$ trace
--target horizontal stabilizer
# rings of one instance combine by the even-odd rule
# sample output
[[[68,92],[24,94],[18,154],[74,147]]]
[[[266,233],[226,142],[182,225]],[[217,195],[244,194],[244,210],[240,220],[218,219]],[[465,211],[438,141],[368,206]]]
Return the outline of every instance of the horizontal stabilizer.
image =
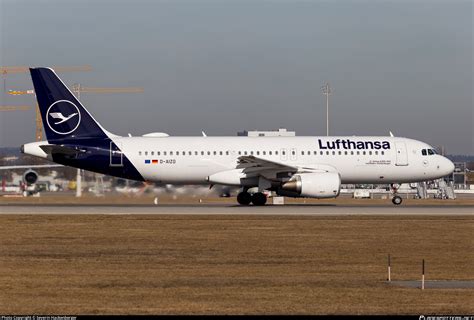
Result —
[[[78,148],[70,147],[59,145],[43,145],[39,147],[46,153],[51,155],[53,154],[74,155],[85,152],[85,150],[82,150]]]

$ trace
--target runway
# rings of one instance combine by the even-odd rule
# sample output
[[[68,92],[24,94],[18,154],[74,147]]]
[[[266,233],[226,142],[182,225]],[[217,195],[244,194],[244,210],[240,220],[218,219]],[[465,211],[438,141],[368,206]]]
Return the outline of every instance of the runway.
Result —
[[[154,206],[132,205],[125,206],[93,205],[37,205],[33,206],[17,205],[0,206],[0,214],[48,214],[75,215],[79,214],[122,215],[138,215],[142,214],[151,215],[267,215],[312,216],[397,216],[405,215],[422,216],[474,216],[474,208],[470,206],[370,206],[319,205],[303,205],[267,206],[263,207],[230,205],[215,204],[217,205],[158,205]]]

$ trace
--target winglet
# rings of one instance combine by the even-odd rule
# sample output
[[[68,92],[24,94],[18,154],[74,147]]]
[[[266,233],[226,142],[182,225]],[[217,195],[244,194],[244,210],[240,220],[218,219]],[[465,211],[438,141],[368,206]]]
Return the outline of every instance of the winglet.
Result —
[[[390,136],[393,137],[394,137],[393,133],[390,131],[389,132]]]
[[[200,131],[202,132],[202,136],[205,137],[207,137],[206,133],[204,131]]]

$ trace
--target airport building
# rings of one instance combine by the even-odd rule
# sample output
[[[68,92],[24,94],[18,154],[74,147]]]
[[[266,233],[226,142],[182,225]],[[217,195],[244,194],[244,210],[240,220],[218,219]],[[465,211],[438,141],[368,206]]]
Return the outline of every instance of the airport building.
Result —
[[[289,131],[285,128],[279,128],[278,130],[268,131],[264,131],[256,130],[252,131],[242,130],[244,131],[237,132],[237,136],[259,137],[289,137],[296,136],[296,135],[295,131]]]

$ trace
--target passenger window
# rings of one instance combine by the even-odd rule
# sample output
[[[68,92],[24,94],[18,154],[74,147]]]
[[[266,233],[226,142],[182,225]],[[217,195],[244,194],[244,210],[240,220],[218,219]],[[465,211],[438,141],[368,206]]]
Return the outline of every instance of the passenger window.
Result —
[[[244,151],[244,155],[247,155],[247,151]]]
[[[198,151],[195,151],[195,155],[198,155]]]
[[[384,151],[381,151],[381,155],[384,155]]]
[[[357,151],[357,155],[360,155],[360,151]]]
[[[326,151],[326,155],[329,155],[331,153],[328,151]]]
[[[332,151],[332,155],[335,155],[337,153],[334,151]]]
[[[278,155],[278,151],[275,151],[275,155]]]
[[[375,155],[378,155],[378,151],[375,151]]]
[[[292,155],[295,155],[295,151],[292,151]]]
[[[343,153],[346,155],[348,155],[348,152],[346,151]]]
[[[366,155],[366,151],[362,151],[364,152],[361,154]]]
[[[188,155],[192,156],[190,155],[192,155],[192,151],[188,151]]]
[[[167,153],[165,150],[163,153],[166,157]]]
[[[259,151],[256,151],[256,155],[259,155]]]
[[[149,155],[148,154],[148,151],[145,151],[145,156]]]
[[[159,156],[160,155],[160,151],[157,151],[157,155]]]
[[[204,151],[201,151],[201,155],[204,155]]]
[[[177,150],[176,155],[179,155],[179,151],[178,152]]]
[[[143,155],[142,154],[141,150],[140,152],[139,150],[139,156]]]
[[[272,155],[272,151],[269,151],[269,155]]]
[[[262,155],[266,155],[266,151],[262,151]]]
[[[320,151],[320,155],[323,155],[323,151]]]
[[[372,155],[372,151],[367,152],[370,154],[368,155]]]
[[[173,155],[173,151],[170,151],[170,155]]]
[[[226,155],[229,155],[229,151],[226,151]]]
[[[343,153],[340,151],[338,151],[338,154],[341,155]]]
[[[240,151],[238,151],[238,155],[241,155],[243,153]]]
[[[252,151],[250,151],[250,154],[253,155],[255,153]]]
[[[207,151],[207,155],[211,155],[211,152],[209,151]]]
[[[354,151],[351,151],[351,155],[354,155]]]
[[[425,156],[427,155],[426,149],[423,149],[422,151],[422,155]]]
[[[284,151],[282,151],[282,155],[285,155],[287,153]]]

